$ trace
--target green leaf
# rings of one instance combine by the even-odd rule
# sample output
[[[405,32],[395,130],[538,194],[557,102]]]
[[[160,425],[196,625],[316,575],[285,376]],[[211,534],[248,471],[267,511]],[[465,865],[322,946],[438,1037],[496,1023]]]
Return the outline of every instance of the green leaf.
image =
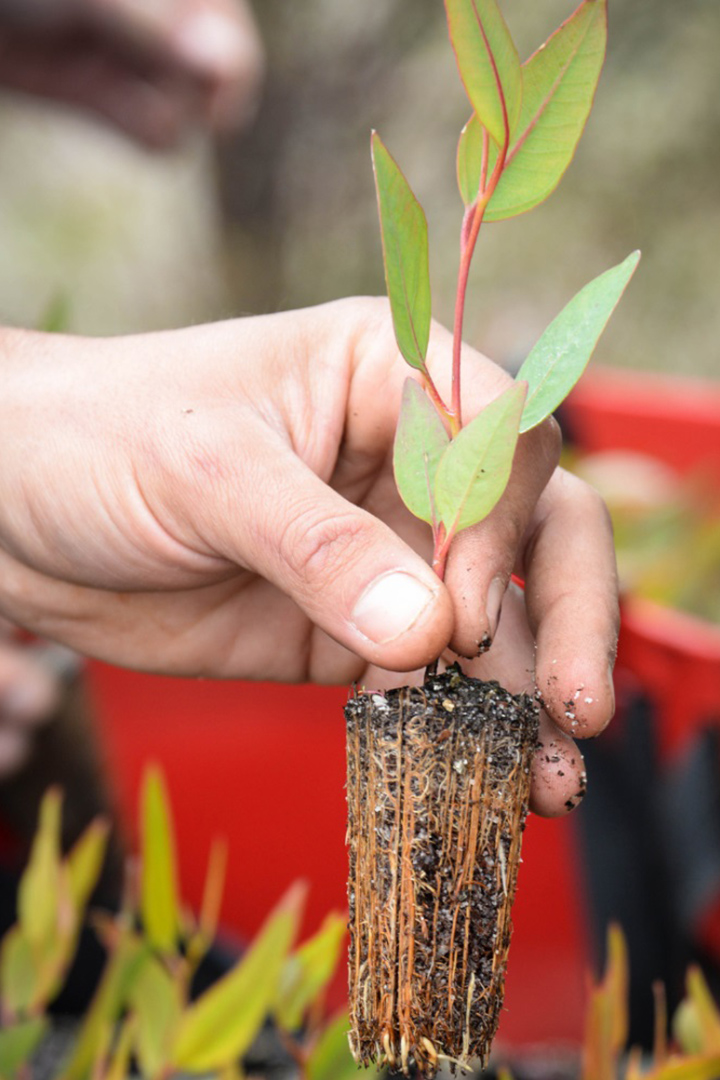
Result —
[[[346,917],[332,912],[325,919],[318,932],[289,957],[282,972],[278,997],[274,1012],[279,1025],[289,1031],[295,1031],[301,1027],[305,1012],[310,1006],[316,1003],[330,981],[337,967],[346,931]]]
[[[157,1076],[168,1063],[172,1037],[181,1015],[182,1009],[178,986],[166,969],[156,958],[151,957],[143,966],[130,992],[129,999],[136,1018],[135,1045],[142,1072],[149,1076]]]
[[[412,379],[407,379],[404,386],[400,412],[395,440],[393,464],[396,483],[400,495],[407,508],[418,518],[432,524],[434,519],[433,496],[434,482],[439,462],[449,442],[449,438],[439,414],[420,386]]]
[[[3,1028],[0,1032],[0,1075],[5,1080],[15,1080],[19,1069],[27,1062],[37,1047],[49,1028],[49,1021],[43,1017],[38,1017],[22,1023]]]
[[[640,260],[640,252],[633,252],[624,262],[602,274],[583,288],[566,306],[545,331],[528,356],[518,372],[517,378],[528,382],[528,395],[520,426],[521,433],[527,431],[547,418],[565,398],[582,374],[609,319],[618,303]]]
[[[145,775],[142,803],[142,851],[141,914],[144,928],[151,946],[165,953],[172,953],[176,950],[181,923],[177,891],[177,879],[174,834],[166,787],[159,769],[151,767]]]
[[[413,194],[404,176],[377,133],[373,131],[371,145],[381,230],[386,282],[397,343],[403,358],[413,367],[424,371],[431,323],[431,303],[427,222],[423,210]]]
[[[298,929],[305,892],[304,886],[295,885],[277,907],[242,960],[186,1011],[180,1022],[171,1058],[174,1068],[196,1071],[219,1069],[227,1065],[246,1051],[275,1000],[281,971]]]
[[[34,959],[32,946],[19,925],[15,925],[4,935],[0,949],[0,983],[3,1008],[12,1015],[23,1014],[34,1000],[38,989],[40,979]]]
[[[79,917],[83,912],[99,878],[107,847],[109,828],[109,824],[106,820],[98,818],[87,827],[66,858],[70,896]]]
[[[344,1009],[340,1014],[333,1018],[321,1034],[310,1056],[307,1066],[308,1080],[352,1080],[359,1075],[372,1075],[377,1078],[377,1069],[366,1069],[358,1067],[351,1055],[348,1043],[349,1022],[347,1013]]]
[[[480,521],[489,514],[501,497],[509,480],[518,434],[518,427],[527,389],[526,384],[518,382],[506,390],[493,401],[450,442],[439,464],[435,484],[435,499],[438,515],[448,535],[454,534]]]
[[[60,836],[62,799],[59,789],[51,788],[43,798],[40,809],[38,828],[33,843],[29,863],[21,879],[18,896],[18,917],[24,933],[32,946],[38,948],[49,941],[57,933],[61,869]]]
[[[461,78],[475,113],[497,145],[503,145],[505,137],[505,110],[510,134],[514,131],[520,114],[522,99],[522,78],[519,57],[506,24],[495,0],[445,0],[449,32]]]
[[[531,210],[552,194],[571,162],[591,110],[606,51],[607,37],[607,0],[585,0],[575,12],[523,66],[523,97],[521,113],[501,178],[485,213],[485,221],[499,221]],[[482,127],[475,116],[461,134],[458,152],[458,173],[461,195],[468,206],[476,199],[481,167]],[[491,145],[487,170],[492,170],[497,157],[497,149]]]
[[[461,197],[466,206],[471,206],[478,198],[482,165],[483,128],[474,113],[461,132],[457,153],[457,179]]]

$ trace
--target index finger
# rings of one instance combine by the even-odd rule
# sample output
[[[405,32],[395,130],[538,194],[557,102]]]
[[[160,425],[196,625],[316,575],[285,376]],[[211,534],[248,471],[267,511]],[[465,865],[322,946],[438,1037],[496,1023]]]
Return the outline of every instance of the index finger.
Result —
[[[526,579],[526,608],[536,643],[536,679],[545,707],[559,727],[576,738],[598,735],[609,723],[615,707],[612,675],[619,627],[618,583],[611,523],[603,500],[588,484],[558,468],[540,499],[527,537],[520,571]]]

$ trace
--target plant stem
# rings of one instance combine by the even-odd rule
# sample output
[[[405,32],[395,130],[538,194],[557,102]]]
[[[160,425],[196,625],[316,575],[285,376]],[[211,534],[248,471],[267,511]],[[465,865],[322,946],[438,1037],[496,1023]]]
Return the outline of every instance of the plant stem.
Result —
[[[487,130],[483,131],[483,152],[479,193],[476,202],[466,211],[461,234],[461,254],[457,285],[453,338],[452,397],[450,415],[451,432],[454,438],[462,428],[461,384],[461,356],[465,301],[470,268],[478,236],[487,207],[503,172],[509,147],[509,123],[505,111],[505,138],[489,181],[487,177],[489,141]]]
[[[452,415],[451,411],[446,405],[439,393],[427,369],[423,369],[421,373],[425,390],[432,401],[441,417],[450,424],[452,429]]]

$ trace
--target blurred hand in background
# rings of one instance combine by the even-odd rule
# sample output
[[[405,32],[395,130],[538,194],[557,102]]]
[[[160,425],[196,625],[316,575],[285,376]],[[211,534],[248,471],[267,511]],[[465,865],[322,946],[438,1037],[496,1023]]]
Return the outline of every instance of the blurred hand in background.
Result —
[[[255,21],[245,0],[0,0],[0,82],[8,87],[85,108],[105,118],[142,144],[160,148],[172,146],[191,128],[199,124],[218,129],[242,127],[253,115],[264,65],[263,51]]]
[[[59,705],[63,690],[63,664],[55,664],[52,658],[54,654],[72,656],[70,651],[54,645],[24,645],[15,639],[12,624],[0,619],[0,781],[7,779],[24,765],[31,750],[36,731],[53,716]]]

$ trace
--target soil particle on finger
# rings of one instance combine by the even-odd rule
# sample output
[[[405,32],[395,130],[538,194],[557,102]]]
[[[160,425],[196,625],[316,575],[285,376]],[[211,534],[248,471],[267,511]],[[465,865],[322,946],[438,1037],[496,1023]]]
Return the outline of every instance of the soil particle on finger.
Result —
[[[538,706],[528,695],[513,696],[496,683],[470,679],[454,667],[443,674],[429,676],[423,686],[388,691],[385,695],[358,693],[346,705],[348,737],[348,800],[351,1048],[360,1064],[387,1064],[406,1075],[435,1076],[439,1064],[462,1065],[487,1058],[501,1011],[521,837],[527,813],[531,762],[538,742]]]

